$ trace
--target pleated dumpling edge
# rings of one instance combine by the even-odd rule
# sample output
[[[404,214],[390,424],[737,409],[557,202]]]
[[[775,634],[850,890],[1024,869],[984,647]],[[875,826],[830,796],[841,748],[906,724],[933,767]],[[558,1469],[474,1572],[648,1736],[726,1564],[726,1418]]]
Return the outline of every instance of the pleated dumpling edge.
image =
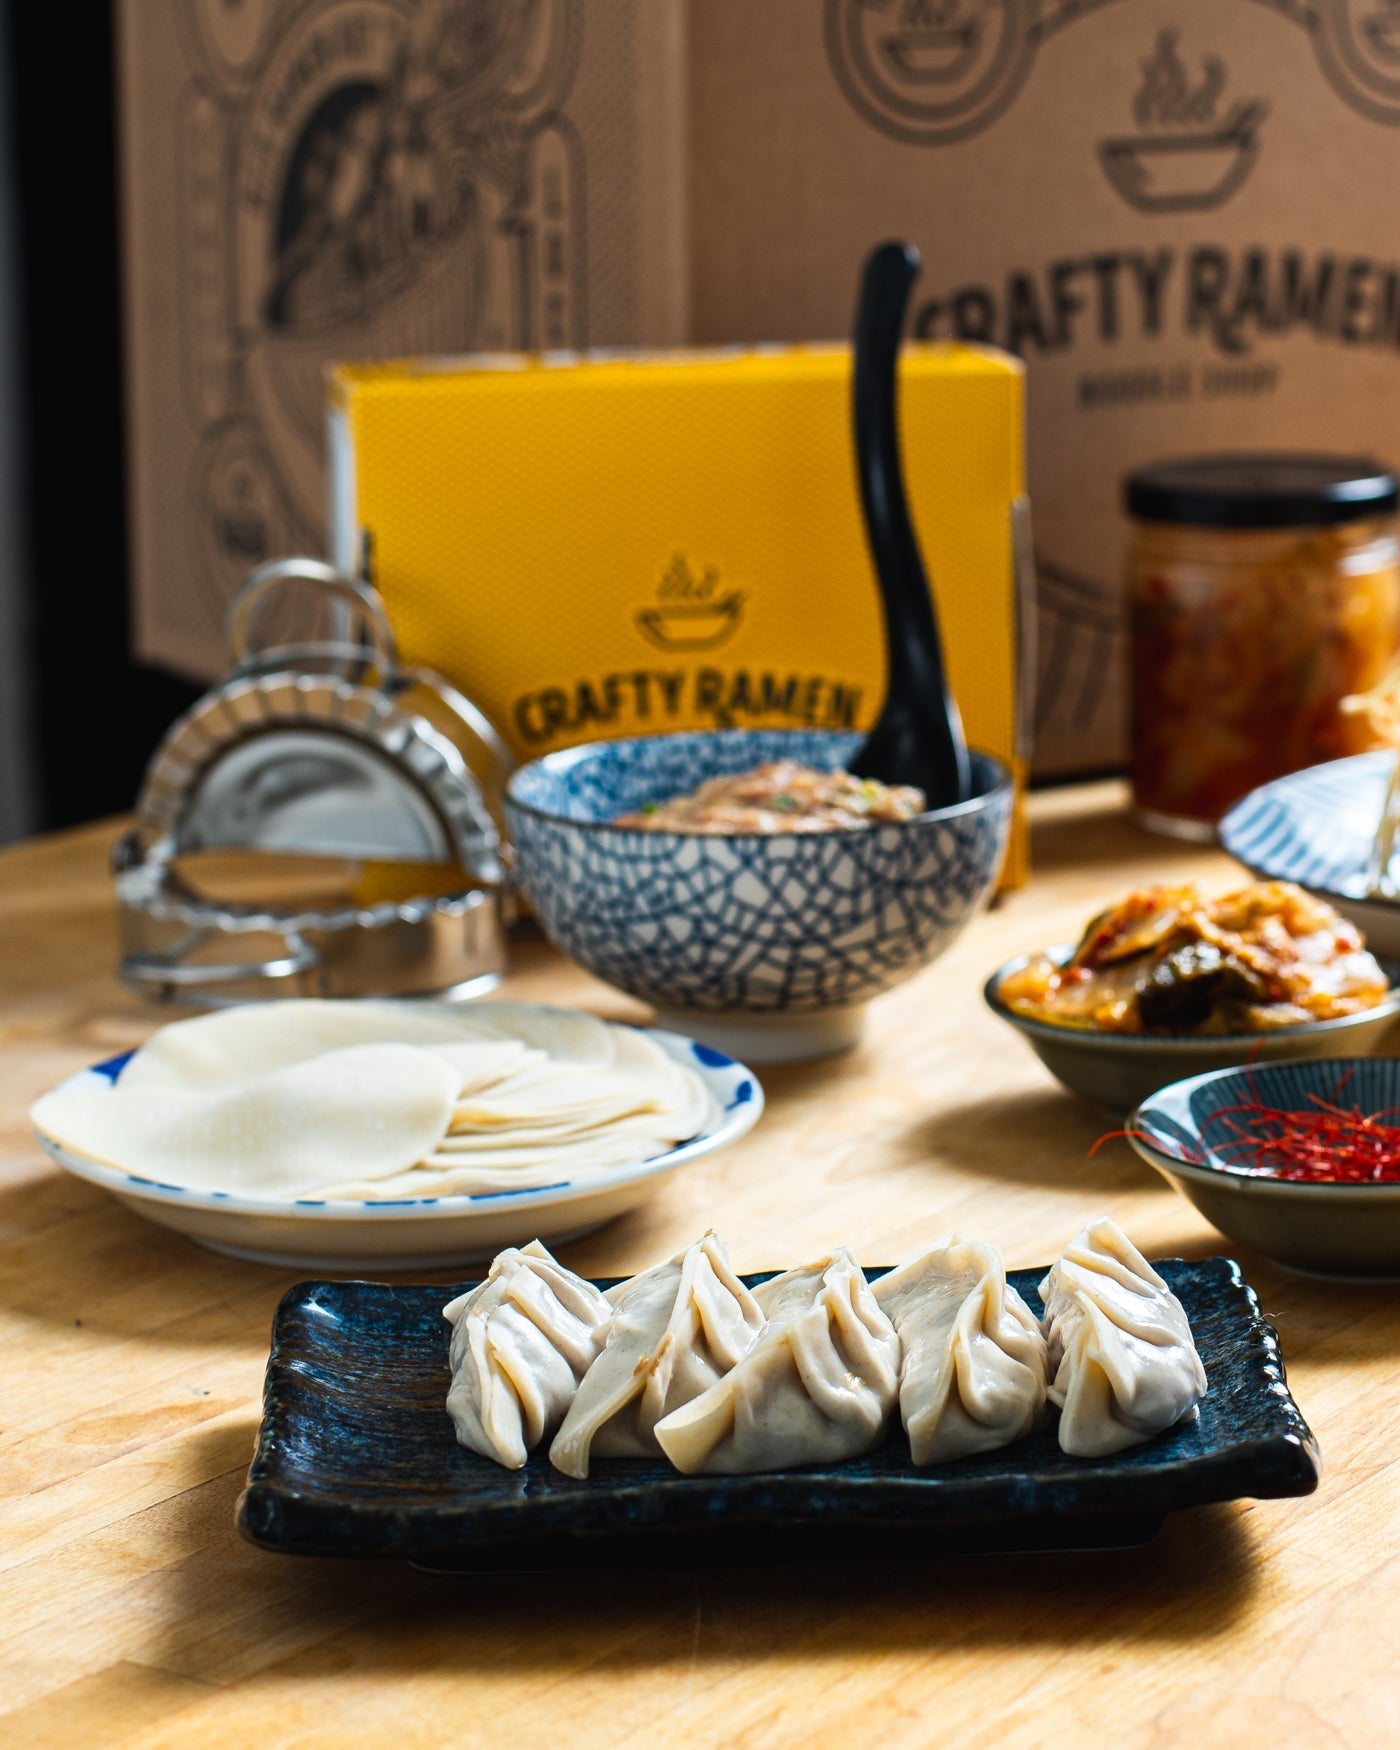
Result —
[[[870,1451],[884,1436],[897,1395],[901,1345],[893,1324],[877,1303],[861,1267],[849,1250],[841,1247],[819,1261],[781,1273],[754,1291],[766,1322],[750,1349],[714,1387],[656,1424],[656,1438],[673,1465],[684,1474],[745,1474],[849,1459]]]
[[[1066,1454],[1084,1457],[1103,1457],[1146,1440],[1190,1416],[1209,1386],[1185,1310],[1169,1286],[1110,1218],[1100,1217],[1087,1223],[1047,1274],[1040,1287],[1050,1370],[1049,1400],[1060,1407],[1059,1442]]]
[[[997,1247],[956,1234],[931,1245],[874,1283],[874,1297],[891,1318],[902,1341],[899,1406],[915,1464],[923,1466],[1003,1448],[1028,1434],[1043,1414],[1046,1399],[1047,1347],[1038,1320],[1008,1280]]]
[[[444,1307],[442,1314],[452,1328],[449,1352],[451,1379],[446,1406],[460,1444],[512,1470],[524,1466],[529,1452],[557,1429],[572,1402],[579,1383],[602,1346],[611,1308],[597,1288],[558,1263],[538,1239],[521,1248],[508,1248],[497,1255],[485,1280]]]
[[[592,1457],[661,1457],[655,1429],[660,1420],[705,1392],[728,1373],[748,1349],[763,1326],[763,1315],[754,1296],[733,1270],[724,1244],[712,1231],[667,1262],[647,1270],[607,1292],[612,1314],[604,1347],[589,1370],[550,1449],[550,1463],[569,1476],[587,1477]]]

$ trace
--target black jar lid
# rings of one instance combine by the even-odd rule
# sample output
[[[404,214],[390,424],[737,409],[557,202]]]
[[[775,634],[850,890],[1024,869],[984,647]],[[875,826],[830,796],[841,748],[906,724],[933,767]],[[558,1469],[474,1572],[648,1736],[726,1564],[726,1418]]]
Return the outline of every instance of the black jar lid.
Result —
[[[1255,529],[1331,525],[1394,512],[1400,502],[1400,484],[1394,474],[1369,457],[1284,453],[1231,453],[1175,459],[1145,466],[1132,472],[1124,482],[1124,503],[1130,515],[1148,521],[1216,528]]]

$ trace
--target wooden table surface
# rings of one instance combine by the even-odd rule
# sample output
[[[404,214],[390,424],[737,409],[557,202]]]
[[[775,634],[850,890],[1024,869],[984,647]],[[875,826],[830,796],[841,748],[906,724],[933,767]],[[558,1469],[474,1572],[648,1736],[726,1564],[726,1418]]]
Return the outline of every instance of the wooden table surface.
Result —
[[[70,1746],[765,1745],[1375,1745],[1400,1742],[1400,1686],[1391,1609],[1400,1590],[1400,1292],[1295,1279],[1246,1251],[1242,1262],[1281,1334],[1293,1389],[1324,1449],[1324,1482],[1311,1499],[1239,1504],[1174,1516],[1146,1549],[1130,1553],[950,1560],[934,1566],[452,1581],[393,1567],[278,1558],[241,1542],[232,1519],[257,1425],[270,1316],[295,1274],[224,1259],[149,1224],[51,1166],[32,1142],[24,1114],[33,1098],[69,1071],[141,1041],[161,1018],[119,989],[103,829],[93,828],[0,853],[0,1744]],[[1224,856],[1148,838],[1127,824],[1116,785],[1037,797],[1034,883],[974,923],[944,959],[873,1007],[866,1043],[843,1059],[766,1071],[767,1116],[743,1144],[677,1174],[648,1209],[563,1250],[578,1271],[620,1274],[654,1262],[714,1223],[742,1270],[782,1266],[841,1241],[875,1264],[950,1226],[999,1241],[1012,1268],[1046,1263],[1088,1214],[1110,1212],[1149,1255],[1205,1256],[1228,1247],[1121,1142],[1085,1158],[1106,1119],[1059,1089],[979,1000],[984,975],[1010,953],[1071,936],[1090,910],[1142,879],[1184,873],[1226,882],[1237,872]],[[537,945],[521,953],[508,993],[635,1017],[626,1001]]]

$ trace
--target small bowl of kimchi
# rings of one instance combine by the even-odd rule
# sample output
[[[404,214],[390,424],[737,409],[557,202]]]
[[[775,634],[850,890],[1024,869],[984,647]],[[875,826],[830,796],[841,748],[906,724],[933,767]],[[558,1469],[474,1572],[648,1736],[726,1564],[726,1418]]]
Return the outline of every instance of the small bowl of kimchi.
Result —
[[[1078,942],[1020,956],[995,971],[983,990],[991,1010],[1022,1034],[1048,1069],[1070,1090],[1122,1114],[1174,1081],[1248,1063],[1370,1053],[1379,1046],[1400,1011],[1400,970],[1371,956],[1359,931],[1323,901],[1288,882],[1263,882],[1213,898],[1194,885],[1144,888],[1092,919]]]

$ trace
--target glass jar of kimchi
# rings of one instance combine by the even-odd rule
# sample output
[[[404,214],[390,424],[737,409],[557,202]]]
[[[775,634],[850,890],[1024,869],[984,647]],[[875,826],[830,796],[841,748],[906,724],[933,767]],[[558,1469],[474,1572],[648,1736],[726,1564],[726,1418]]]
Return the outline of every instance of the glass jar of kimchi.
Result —
[[[1400,559],[1394,517],[1400,493],[1395,476],[1368,459],[1270,454],[1205,456],[1143,467],[1125,481],[1125,503],[1134,523],[1129,555],[1132,693],[1132,773],[1135,809],[1143,825],[1180,836],[1210,840],[1220,817],[1249,790],[1284,773],[1379,745],[1364,716],[1342,713],[1340,700],[1377,682],[1400,650]]]

